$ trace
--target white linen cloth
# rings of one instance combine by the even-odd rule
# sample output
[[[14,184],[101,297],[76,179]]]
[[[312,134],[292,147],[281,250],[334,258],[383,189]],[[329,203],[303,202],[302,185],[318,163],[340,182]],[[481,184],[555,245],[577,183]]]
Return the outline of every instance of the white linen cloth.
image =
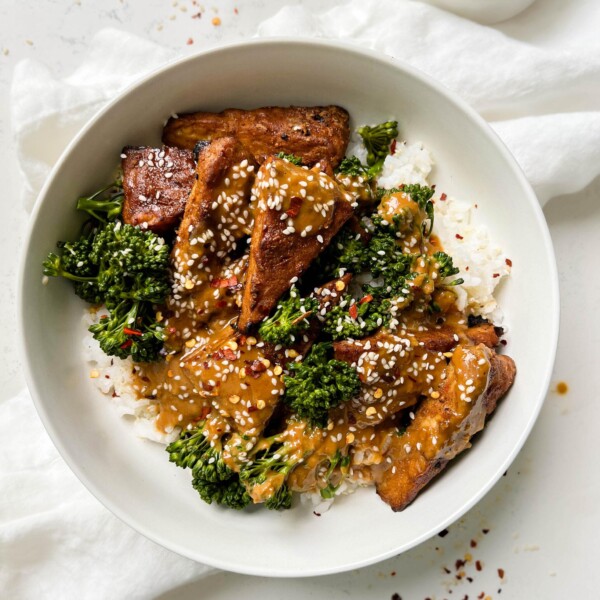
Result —
[[[551,197],[582,189],[600,173],[600,52],[543,50],[511,39],[496,31],[419,2],[391,0],[354,0],[313,15],[300,6],[287,6],[259,26],[258,35],[315,36],[353,41],[409,62],[451,87],[487,118],[518,159],[543,204]],[[148,598],[210,572],[209,568],[173,554],[146,540],[114,517],[85,490],[58,455],[39,422],[26,390],[11,400],[0,403],[0,546],[0,588],[3,596],[13,598]],[[24,185],[23,203],[30,208],[50,168],[73,135],[105,102],[138,77],[175,56],[174,52],[121,31],[103,30],[90,40],[90,52],[83,64],[69,77],[59,80],[46,65],[29,60],[17,65],[11,92],[12,121]]]

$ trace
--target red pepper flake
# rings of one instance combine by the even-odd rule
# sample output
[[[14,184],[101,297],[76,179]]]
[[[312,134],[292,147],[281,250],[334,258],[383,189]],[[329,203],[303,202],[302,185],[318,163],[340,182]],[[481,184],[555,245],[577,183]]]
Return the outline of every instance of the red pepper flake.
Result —
[[[132,346],[133,343],[131,339],[128,340],[119,347],[122,349],[126,349]]]
[[[458,570],[465,566],[466,562],[465,560],[457,559],[455,563],[455,569]]]
[[[170,327],[167,329],[168,333],[172,334],[176,333],[177,329],[174,327]]]
[[[481,592],[478,596],[478,600],[482,600],[485,596],[485,592]]]
[[[194,41],[191,37],[189,38],[188,39],[186,43],[188,45],[193,45]]]
[[[390,575],[393,577],[396,576],[396,571],[392,571]]]
[[[493,276],[493,278],[496,278],[500,276],[498,273],[494,273]]]
[[[228,278],[221,278],[213,279],[210,283],[211,287],[216,288],[224,288],[235,287],[238,283],[237,276],[233,276]]]
[[[348,311],[351,318],[355,320],[356,320],[358,316],[358,311],[357,306],[358,305],[354,304],[350,306],[349,311]]]
[[[216,302],[216,307],[219,308],[225,308],[227,305],[227,301],[225,300],[220,300]]]
[[[108,315],[102,315],[100,318],[100,320],[103,320],[108,319]]]
[[[236,353],[230,348],[221,348],[214,353],[213,357],[217,360],[235,360],[237,357]]]
[[[253,405],[251,405],[247,408],[247,412],[250,413],[256,412],[259,409]]]
[[[232,10],[234,10],[234,14],[237,14],[235,15],[239,14],[238,8],[236,7]]]
[[[394,155],[396,151],[397,141],[395,138],[393,141],[392,139],[390,150],[391,155]]]
[[[440,196],[440,200],[442,201],[446,201],[447,199],[447,195],[446,193],[442,193]]]
[[[498,576],[502,579],[504,578],[505,574],[505,573],[504,569],[500,568],[498,568],[497,573],[498,571]]]
[[[475,564],[476,569],[477,571],[481,571],[482,569],[482,564],[478,559]]]
[[[300,211],[300,209],[303,203],[303,199],[299,197],[292,197],[290,201],[290,206],[286,213],[288,217],[293,218],[297,217]]]
[[[456,235],[455,233],[455,237],[460,240],[464,239],[463,236],[457,233]]]
[[[258,378],[262,372],[266,371],[267,368],[263,362],[257,359],[251,362],[246,361],[247,365],[245,368],[245,374],[254,378]]]
[[[204,420],[208,415],[211,411],[211,407],[209,406],[204,406],[201,411],[199,420]]]
[[[512,267],[513,263],[512,262],[508,257],[507,259],[506,257],[505,262],[509,267]]]
[[[466,266],[465,269],[467,272],[469,270],[469,266]]]
[[[124,328],[123,331],[126,335],[130,335],[141,336],[144,334],[141,331],[133,329],[128,328]]]
[[[473,548],[477,547],[477,541],[473,539],[470,542],[470,547]]]
[[[358,302],[358,304],[362,304],[371,302],[373,300],[373,296],[370,294],[369,294],[365,296]]]

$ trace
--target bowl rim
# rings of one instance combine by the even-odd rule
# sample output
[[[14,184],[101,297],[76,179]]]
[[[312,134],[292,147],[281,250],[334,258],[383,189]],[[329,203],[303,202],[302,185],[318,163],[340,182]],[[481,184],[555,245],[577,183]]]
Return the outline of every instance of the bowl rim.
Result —
[[[513,155],[489,124],[455,92],[425,73],[405,62],[378,51],[368,49],[353,43],[329,40],[319,40],[280,36],[224,44],[183,57],[172,59],[127,86],[92,116],[68,144],[55,164],[38,195],[30,215],[19,265],[17,291],[17,314],[19,349],[26,382],[38,414],[54,445],[71,470],[90,493],[121,521],[152,541],[180,555],[217,568],[242,574],[271,577],[307,577],[339,573],[371,565],[414,548],[457,520],[481,500],[500,478],[521,450],[538,417],[549,387],[557,349],[560,319],[559,287],[556,260],[549,230],[537,197]],[[152,79],[189,62],[194,62],[210,55],[239,51],[250,46],[315,47],[325,52],[333,50],[356,55],[404,72],[443,97],[478,125],[488,140],[502,156],[527,198],[539,228],[551,276],[550,286],[551,296],[547,301],[552,320],[548,325],[552,342],[546,349],[545,376],[530,413],[530,417],[513,449],[503,460],[496,472],[490,473],[477,493],[452,514],[429,528],[419,536],[393,549],[337,567],[317,568],[299,573],[292,568],[274,570],[249,567],[199,554],[157,534],[148,526],[110,500],[78,464],[77,460],[67,451],[53,425],[51,416],[38,385],[29,360],[27,337],[27,325],[24,312],[26,278],[25,267],[31,243],[33,229],[52,182],[70,153],[98,119],[111,110],[126,96]]]

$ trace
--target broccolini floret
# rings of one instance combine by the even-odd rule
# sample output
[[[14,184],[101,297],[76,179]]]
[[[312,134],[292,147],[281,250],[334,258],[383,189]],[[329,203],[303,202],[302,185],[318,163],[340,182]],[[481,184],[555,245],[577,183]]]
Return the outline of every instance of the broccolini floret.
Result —
[[[388,325],[390,318],[390,301],[386,299],[381,300],[369,294],[357,302],[349,295],[345,296],[342,302],[327,313],[323,326],[323,331],[329,335],[334,341],[351,338],[359,339],[371,334],[380,327]]]
[[[112,308],[108,315],[101,317],[98,322],[90,326],[89,330],[98,342],[102,351],[108,355],[124,359],[130,356],[135,362],[151,362],[157,360],[164,341],[164,335],[162,329],[158,325],[150,305],[144,303],[124,301]]]
[[[298,335],[310,327],[310,317],[319,309],[319,303],[317,299],[312,297],[303,298],[293,285],[287,296],[278,303],[275,313],[269,318],[262,322],[259,328],[259,334],[265,341],[274,344],[291,345],[296,339]]]
[[[297,166],[302,166],[303,164],[303,159],[293,154],[288,154],[281,152],[277,154],[277,158],[285,160]]]
[[[104,223],[115,220],[121,215],[124,197],[121,178],[117,178],[115,182],[88,197],[80,197],[77,202],[76,208],[86,212],[93,218],[98,221]]]
[[[287,509],[291,507],[292,494],[286,483],[287,476],[297,465],[303,457],[296,450],[279,435],[262,441],[261,448],[253,457],[252,461],[242,468],[239,476],[242,483],[248,491],[250,496],[255,497],[255,501],[264,502],[266,508],[273,510]]]
[[[422,226],[422,232],[424,236],[428,237],[432,232],[434,221],[434,206],[431,200],[434,193],[434,189],[430,187],[417,184],[406,184],[398,188],[385,189],[379,188],[376,195],[380,201],[389,195],[401,192],[409,196],[419,207],[425,214],[426,218]],[[398,232],[402,232],[405,224],[403,214],[394,215],[393,224]],[[412,221],[407,224],[412,224]]]
[[[168,274],[169,249],[162,239],[150,231],[123,224],[116,218],[120,213],[122,199],[116,191],[108,198],[100,196],[102,192],[116,187],[112,186],[88,198],[80,198],[77,207],[94,217],[84,225],[80,238],[70,242],[60,242],[61,254],[50,253],[43,263],[43,271],[46,276],[63,277],[72,281],[76,294],[91,304],[105,304],[110,314],[89,328],[105,353],[122,358],[130,356],[137,361],[152,361],[158,358],[164,337],[161,327],[157,323],[152,305],[163,303],[170,289]]]
[[[344,175],[355,176],[361,176],[369,179],[368,167],[366,167],[361,163],[359,158],[355,156],[350,157],[346,157],[342,160],[337,169],[337,172]]]
[[[460,270],[454,266],[452,257],[445,253],[440,251],[433,254],[433,259],[439,264],[439,276],[442,278],[446,278],[458,274]],[[461,278],[459,278],[446,285],[460,285],[465,281]]]
[[[368,249],[366,244],[362,239],[360,234],[355,232],[351,228],[346,226],[341,229],[328,246],[315,261],[313,271],[318,274],[321,279],[338,277],[340,273],[340,269],[344,269],[347,272],[356,274],[366,270],[368,263]]]
[[[222,439],[209,439],[205,430],[206,421],[202,421],[194,430],[185,430],[178,439],[171,443],[166,449],[169,454],[169,460],[182,468],[188,468],[192,470],[192,485],[198,492],[202,500],[209,504],[213,502],[238,510],[243,508],[249,504],[251,500],[244,486],[240,481],[238,474],[233,472],[225,463],[223,459]]]
[[[329,458],[329,465],[323,478],[326,482],[326,486],[320,489],[321,496],[326,499],[333,498],[338,489],[341,482],[336,485],[332,480],[332,476],[337,469],[343,476],[346,475],[351,460],[349,455],[343,455],[341,451],[338,449],[333,457]]]
[[[384,162],[390,151],[390,144],[398,135],[398,125],[397,121],[388,121],[372,127],[367,125],[361,127],[357,130],[363,141],[364,145],[367,150],[367,164],[369,168],[370,176],[375,176],[381,171]]]
[[[314,345],[309,353],[302,362],[295,362],[290,365],[290,375],[284,376],[285,391],[284,400],[296,414],[305,419],[313,426],[324,426],[327,421],[329,410],[354,397],[360,389],[360,381],[356,370],[346,363],[329,357],[330,345],[326,343],[319,343]]]
[[[192,480],[192,485],[199,494],[201,499],[208,504],[216,503],[236,510],[241,510],[250,504],[251,500],[244,486],[236,475],[230,479],[217,482],[213,482],[195,477]]]

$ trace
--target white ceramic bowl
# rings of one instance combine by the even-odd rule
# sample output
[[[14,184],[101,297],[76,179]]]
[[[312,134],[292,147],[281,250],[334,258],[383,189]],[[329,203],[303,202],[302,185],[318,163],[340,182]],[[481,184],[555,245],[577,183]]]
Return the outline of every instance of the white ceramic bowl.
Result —
[[[558,294],[556,269],[548,230],[534,194],[509,152],[480,117],[446,89],[404,64],[353,47],[325,42],[270,40],[225,47],[179,61],[160,70],[125,92],[91,120],[66,150],[41,193],[33,213],[20,279],[20,315],[29,387],[42,420],[62,456],[89,490],[121,519],[151,539],[183,555],[230,571],[271,576],[305,576],[337,572],[373,563],[409,549],[443,529],[475,504],[505,471],[525,441],[542,405],[552,368],[558,332]],[[263,510],[239,513],[202,503],[190,484],[190,474],[169,464],[163,447],[134,437],[130,424],[116,415],[107,399],[94,390],[80,353],[82,329],[79,325],[83,307],[67,282],[55,280],[42,286],[41,261],[58,240],[75,236],[80,218],[74,209],[74,199],[108,181],[125,144],[158,144],[163,122],[172,112],[270,105],[341,104],[350,111],[354,125],[397,117],[403,138],[423,141],[433,154],[437,165],[432,179],[448,193],[479,204],[479,220],[488,224],[495,240],[506,249],[514,264],[513,274],[499,294],[510,329],[510,352],[520,369],[515,384],[479,440],[405,511],[396,515],[369,489],[341,499],[319,518],[303,507],[280,513]]]

